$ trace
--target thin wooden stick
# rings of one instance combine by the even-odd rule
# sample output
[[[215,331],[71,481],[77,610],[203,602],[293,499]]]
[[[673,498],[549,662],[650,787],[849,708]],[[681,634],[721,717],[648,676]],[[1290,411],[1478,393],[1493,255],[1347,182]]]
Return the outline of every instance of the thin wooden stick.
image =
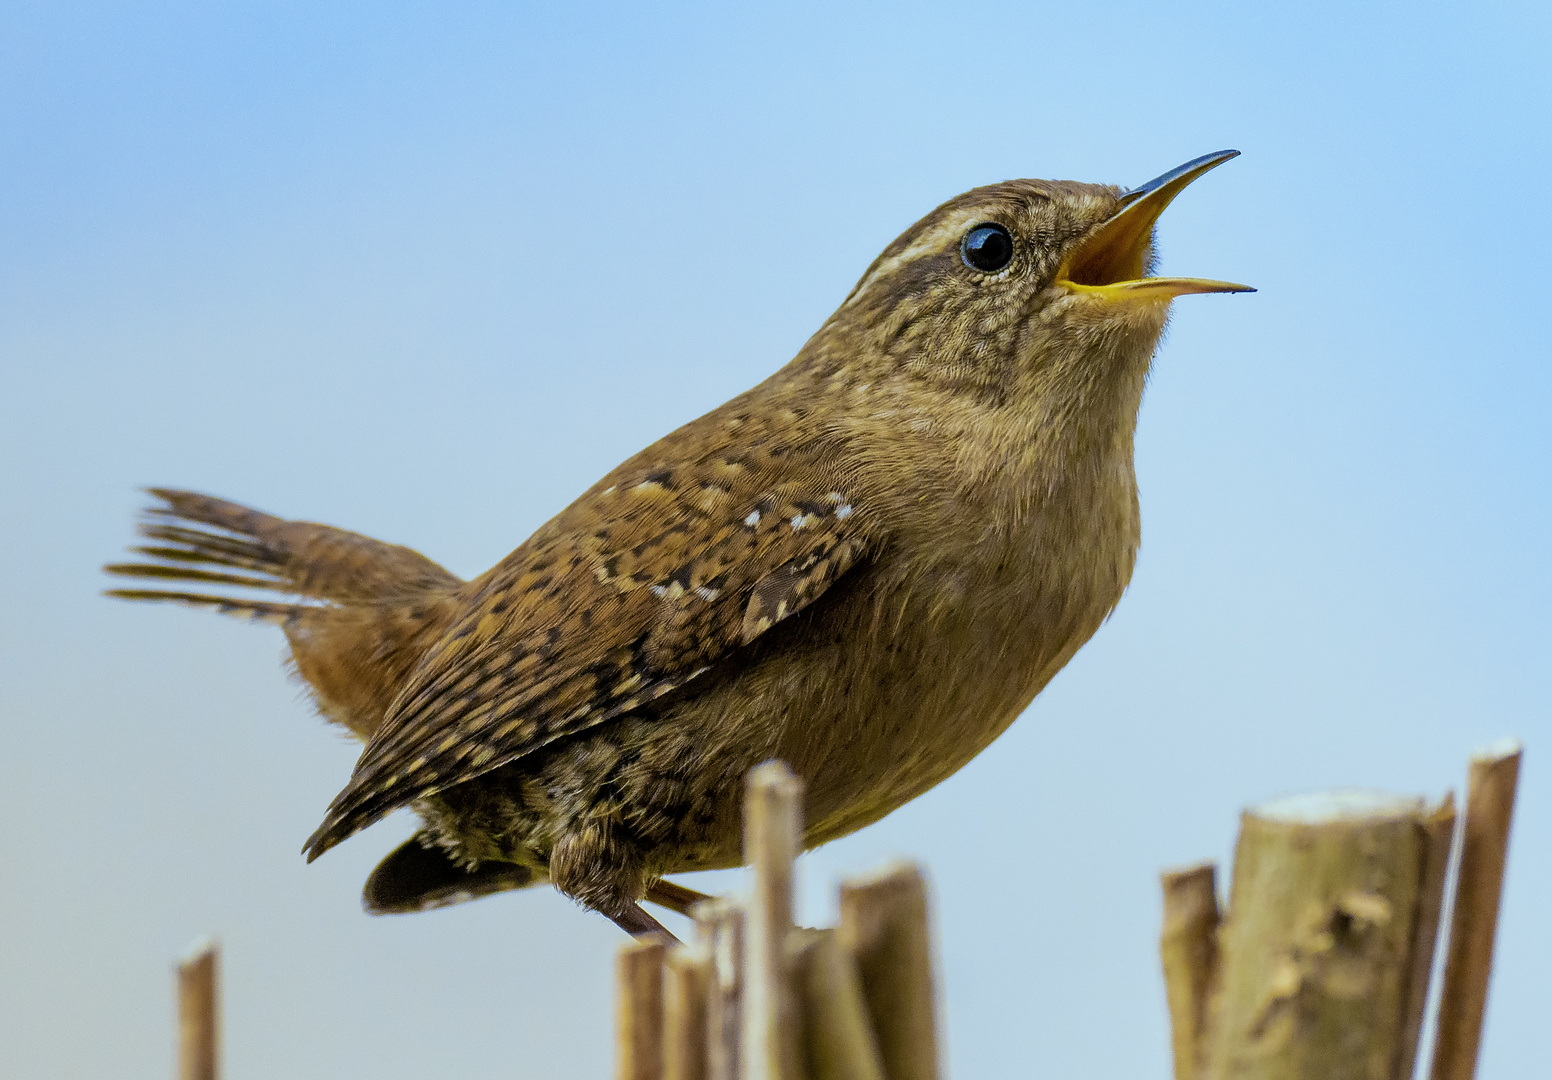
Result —
[[[1160,948],[1170,1018],[1175,1080],[1195,1080],[1202,1072],[1209,999],[1217,968],[1217,933],[1220,917],[1217,900],[1215,863],[1206,862],[1161,874],[1163,898],[1163,921]]]
[[[708,1080],[708,994],[712,968],[711,957],[704,946],[698,945],[671,949],[667,954],[663,980],[664,1018],[663,1080]]]
[[[787,939],[792,930],[794,862],[801,851],[802,815],[802,782],[784,763],[769,760],[750,771],[746,790],[744,832],[745,860],[753,870],[753,892],[746,915],[742,1062],[743,1080],[798,1080],[795,1033],[796,1008],[786,961]]]
[[[700,943],[708,950],[711,964],[707,1006],[707,1058],[708,1080],[739,1080],[744,957],[744,911],[736,902],[726,899],[717,899],[698,905],[694,911]]]
[[[616,1080],[663,1080],[663,972],[666,944],[660,939],[637,939],[621,947],[617,955],[616,970]]]
[[[1519,742],[1508,739],[1473,756],[1469,769],[1466,807],[1431,1073],[1432,1080],[1471,1080],[1475,1075],[1492,963],[1509,836],[1522,751]]]
[[[840,888],[840,920],[836,941],[854,963],[871,1023],[884,1076],[891,1080],[935,1080],[938,1074],[938,1050],[933,971],[926,884],[921,871],[913,864],[896,862],[874,874],[846,880]]]
[[[219,1080],[219,944],[209,939],[200,939],[176,967],[179,1022],[179,1080]]]
[[[799,990],[801,1021],[801,1057],[806,1080],[885,1080],[866,1002],[851,954],[841,948],[833,930],[796,930],[788,940],[794,981]]]
[[[1415,920],[1413,948],[1409,971],[1408,999],[1398,1060],[1392,1075],[1399,1080],[1411,1080],[1415,1067],[1439,938],[1438,933],[1456,818],[1453,793],[1447,793],[1422,824],[1425,839],[1420,889]]]

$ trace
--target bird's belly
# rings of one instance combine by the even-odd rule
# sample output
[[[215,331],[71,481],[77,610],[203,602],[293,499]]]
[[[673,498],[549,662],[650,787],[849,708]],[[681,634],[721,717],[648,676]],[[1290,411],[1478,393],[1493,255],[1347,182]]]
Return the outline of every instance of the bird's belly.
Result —
[[[838,838],[877,820],[952,775],[997,738],[1017,718],[1102,621],[1102,615],[1091,620],[1044,620],[1032,617],[1015,626],[997,618],[964,619],[949,632],[900,642],[894,650],[881,648],[864,655],[854,678],[871,680],[874,693],[837,700],[828,725],[797,725],[783,747],[808,783],[807,838],[811,845]]]
[[[707,761],[724,779],[715,826],[693,859],[699,865],[736,865],[742,776],[749,767],[769,757],[781,757],[806,780],[806,846],[828,842],[873,822],[955,773],[1004,731],[1102,622],[1120,595],[1124,579],[1076,588],[1070,580],[1054,591],[1031,587],[980,594],[922,595],[903,603],[886,603],[860,589],[816,618],[798,618],[771,641],[764,661],[687,706],[695,728],[708,735],[700,744]]]

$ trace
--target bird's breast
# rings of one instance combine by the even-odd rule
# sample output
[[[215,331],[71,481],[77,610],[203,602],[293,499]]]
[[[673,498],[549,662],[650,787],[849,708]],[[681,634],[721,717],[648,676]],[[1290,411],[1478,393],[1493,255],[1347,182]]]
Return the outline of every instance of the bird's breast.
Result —
[[[1025,708],[1109,615],[1130,580],[1138,539],[1135,491],[1128,468],[1108,482],[1064,492],[1053,488],[1021,518],[963,512],[948,532],[884,553],[820,611],[788,631],[790,669],[776,663],[764,685],[779,713],[779,755],[792,762],[809,781],[810,842],[822,842],[866,825],[943,780],[991,743]]]

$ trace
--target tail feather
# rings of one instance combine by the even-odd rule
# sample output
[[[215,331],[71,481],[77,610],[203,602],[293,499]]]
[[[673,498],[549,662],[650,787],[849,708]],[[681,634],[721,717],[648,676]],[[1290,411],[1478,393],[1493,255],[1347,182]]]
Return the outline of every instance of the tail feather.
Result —
[[[235,536],[220,535],[206,531],[176,526],[143,522],[137,530],[142,537],[174,546],[147,546],[134,549],[140,552],[165,557],[174,557],[250,569],[273,569],[276,564],[274,551],[260,543]]]
[[[288,604],[217,596],[205,594],[157,590],[113,589],[104,591],[106,596],[135,601],[172,602],[198,607],[215,608],[220,613],[278,625],[283,625],[300,612],[312,606],[304,604]]]
[[[135,564],[111,564],[104,567],[106,572],[122,576],[157,578],[220,584],[226,584],[249,588],[292,591],[286,582],[277,578],[260,578],[228,573],[201,570],[179,565]]]
[[[326,525],[286,520],[225,500],[186,491],[156,488],[148,490],[161,504],[149,508],[137,532],[152,543],[130,549],[149,561],[110,564],[104,571],[119,576],[255,589],[295,597],[302,602],[278,603],[191,592],[148,589],[113,589],[107,595],[133,600],[166,601],[212,607],[225,613],[281,622],[322,602],[373,602],[431,590],[456,588],[462,581],[415,551]]]
[[[286,523],[284,519],[226,500],[193,492],[162,488],[149,488],[147,493],[163,501],[167,505],[150,508],[147,513],[152,517],[179,519],[217,527],[238,535],[258,538]]]

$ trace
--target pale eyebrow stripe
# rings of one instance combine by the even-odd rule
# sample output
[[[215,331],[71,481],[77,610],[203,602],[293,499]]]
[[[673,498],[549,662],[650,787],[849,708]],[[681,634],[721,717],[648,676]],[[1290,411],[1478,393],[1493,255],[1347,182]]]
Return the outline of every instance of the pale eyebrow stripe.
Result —
[[[983,214],[972,214],[968,209],[957,212],[915,238],[908,247],[880,263],[857,287],[845,306],[853,304],[865,294],[874,282],[896,270],[901,266],[943,246],[948,237],[958,237],[960,233],[983,218]]]

